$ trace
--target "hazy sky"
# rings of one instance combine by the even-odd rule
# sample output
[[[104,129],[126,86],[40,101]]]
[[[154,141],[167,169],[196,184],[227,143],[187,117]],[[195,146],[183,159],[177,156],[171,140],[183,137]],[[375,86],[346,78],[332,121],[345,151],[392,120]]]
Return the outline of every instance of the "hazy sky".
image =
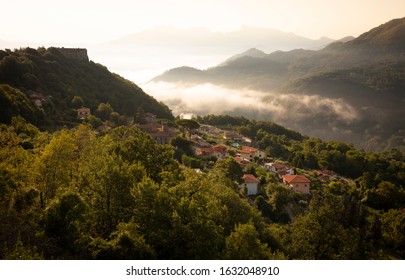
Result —
[[[248,0],[203,0],[199,1],[187,0],[104,0],[91,1],[79,0],[20,0],[18,1],[2,1],[1,5],[0,30],[0,40],[46,43],[53,42],[63,42],[89,44],[109,41],[130,34],[158,26],[167,25],[181,28],[196,27],[207,27],[213,31],[231,31],[239,29],[243,25],[271,28],[289,32],[315,39],[324,36],[336,39],[349,35],[357,36],[370,29],[391,19],[405,16],[405,0],[399,0]]]

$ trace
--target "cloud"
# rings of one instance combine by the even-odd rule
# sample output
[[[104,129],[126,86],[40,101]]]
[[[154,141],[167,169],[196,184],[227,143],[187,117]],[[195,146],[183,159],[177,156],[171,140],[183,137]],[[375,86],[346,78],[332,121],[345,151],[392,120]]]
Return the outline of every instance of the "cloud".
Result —
[[[225,88],[211,84],[203,84],[191,86],[161,82],[156,83],[149,83],[142,86],[147,93],[155,97],[156,99],[165,103],[170,107],[175,115],[190,113],[199,115],[214,114],[222,114],[243,115],[247,117],[264,120],[268,120],[285,124],[291,124],[304,121],[324,119],[322,120],[329,121],[350,123],[359,119],[360,117],[356,109],[349,104],[340,99],[334,99],[322,97],[318,95],[285,94],[270,92],[263,92],[246,89],[242,89],[238,90]]]

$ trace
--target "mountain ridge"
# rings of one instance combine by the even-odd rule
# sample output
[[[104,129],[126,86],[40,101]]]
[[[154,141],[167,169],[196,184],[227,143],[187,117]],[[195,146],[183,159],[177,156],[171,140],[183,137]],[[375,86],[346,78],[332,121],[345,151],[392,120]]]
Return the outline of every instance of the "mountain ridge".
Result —
[[[235,90],[254,90],[266,93],[272,98],[262,98],[261,102],[265,105],[278,96],[285,96],[293,94],[294,98],[322,98],[327,99],[331,102],[343,102],[355,110],[358,117],[355,123],[337,121],[324,116],[325,112],[305,116],[304,120],[292,117],[281,124],[307,134],[312,134],[316,125],[317,137],[337,137],[341,140],[348,141],[361,145],[367,140],[374,138],[378,141],[385,141],[394,135],[401,136],[403,129],[400,124],[405,122],[405,118],[402,112],[405,100],[405,35],[405,18],[390,21],[366,32],[354,39],[348,38],[332,43],[320,50],[313,50],[297,49],[289,51],[278,51],[263,55],[259,50],[252,52],[259,54],[255,57],[250,55],[251,50],[234,56],[219,65],[201,71],[199,75],[195,75],[198,71],[194,71],[194,76],[190,79],[185,67],[182,72],[182,84],[196,84],[208,83]],[[179,73],[177,68],[166,71],[163,75],[155,77],[151,82],[176,82],[175,77]],[[327,130],[321,122],[326,120],[330,121]]]
[[[134,44],[141,45],[165,45],[167,48],[174,47],[185,49],[192,47],[201,51],[205,49],[211,50],[216,49],[237,51],[242,49],[246,49],[250,47],[263,48],[267,51],[280,49],[287,50],[298,48],[318,49],[336,40],[325,37],[317,39],[312,39],[302,36],[273,29],[249,27],[250,26],[242,26],[239,30],[227,32],[213,32],[206,28],[202,27],[196,27],[188,29],[181,29],[170,26],[162,26],[135,33],[112,41],[109,44],[125,44],[130,45]]]

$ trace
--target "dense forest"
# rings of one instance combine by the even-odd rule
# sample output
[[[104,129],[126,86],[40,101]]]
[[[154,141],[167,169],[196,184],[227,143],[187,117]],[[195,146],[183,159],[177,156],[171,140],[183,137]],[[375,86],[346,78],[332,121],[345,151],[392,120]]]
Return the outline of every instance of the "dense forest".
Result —
[[[405,255],[405,170],[404,155],[396,150],[384,153],[372,153],[356,150],[350,144],[307,137],[272,123],[225,116],[209,116],[197,118],[198,122],[224,127],[238,132],[252,139],[252,144],[265,151],[270,158],[291,162],[298,172],[307,175],[311,180],[311,196],[297,193],[279,183],[276,176],[253,163],[247,168],[260,179],[261,190],[259,195],[251,197],[238,187],[243,170],[232,157],[216,160],[201,172],[186,167],[175,155],[188,145],[187,135],[175,137],[171,145],[157,145],[150,136],[133,126],[119,126],[108,131],[98,132],[88,123],[79,124],[72,128],[49,132],[40,130],[20,116],[13,116],[9,124],[0,125],[0,259],[403,259]],[[340,174],[339,179],[323,181],[315,175],[314,169],[330,170]]]

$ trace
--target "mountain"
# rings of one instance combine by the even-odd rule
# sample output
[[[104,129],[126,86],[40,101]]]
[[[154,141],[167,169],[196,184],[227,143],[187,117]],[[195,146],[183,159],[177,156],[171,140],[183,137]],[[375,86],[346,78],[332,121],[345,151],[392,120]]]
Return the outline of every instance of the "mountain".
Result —
[[[405,43],[405,18],[392,20],[373,29],[361,35],[354,40],[352,40],[341,46],[344,49],[351,49],[353,48],[366,50],[369,52],[381,54],[388,52],[395,53],[399,53],[404,55]]]
[[[234,68],[240,68],[244,64],[252,71],[252,75],[258,73],[257,69],[263,69],[266,64],[267,68],[272,70],[275,62],[284,64],[289,69],[288,73],[283,72],[277,73],[289,79],[323,71],[359,66],[359,64],[384,63],[388,60],[392,62],[400,61],[405,59],[405,18],[391,21],[367,32],[354,39],[347,37],[330,44],[324,48],[318,51],[301,49],[296,49],[288,51],[276,51],[266,55],[264,52],[254,48],[239,54],[233,56],[217,66],[207,69],[204,74],[208,74],[212,72],[230,77],[239,71],[233,71]],[[173,73],[169,70],[161,76],[154,78],[155,81],[164,80]],[[262,87],[253,84],[252,87],[262,89]]]
[[[219,65],[202,71],[194,69],[184,67],[181,72],[183,84],[209,83],[239,91],[246,90],[254,90],[262,92],[260,101],[262,106],[280,111],[280,109],[290,112],[275,119],[275,113],[268,108],[267,116],[285,125],[301,132],[325,138],[333,138],[353,142],[359,145],[368,145],[365,140],[374,141],[370,146],[377,146],[393,136],[403,137],[403,128],[401,124],[405,123],[405,117],[402,111],[405,104],[405,17],[385,23],[353,39],[348,37],[333,43],[320,50],[311,50],[299,49],[287,51],[278,51],[267,54],[256,49],[252,49],[232,57]],[[151,81],[176,82],[176,76],[180,76],[179,68],[169,70]],[[251,108],[233,113],[244,114],[253,117]],[[308,104],[303,101],[312,99],[317,100],[318,104],[324,104],[317,109],[314,102]],[[290,105],[284,102],[289,95]],[[330,112],[340,112],[337,116]],[[343,112],[351,112],[350,117]],[[296,111],[291,110],[295,106]]]
[[[218,66],[223,66],[228,64],[231,62],[243,57],[246,57],[262,58],[266,57],[266,53],[262,51],[255,48],[252,48],[244,52],[233,56],[228,59]]]
[[[239,30],[230,32],[212,32],[205,28],[178,29],[170,26],[161,26],[141,32],[126,36],[111,42],[114,45],[131,45],[135,47],[146,46],[161,46],[167,49],[175,48],[192,52],[223,52],[238,51],[249,48],[253,46],[267,51],[282,50],[289,50],[297,48],[319,49],[335,40],[324,37],[314,40],[293,34],[272,29],[256,28],[246,26],[242,26]]]
[[[164,105],[158,102],[133,83],[119,76],[108,71],[106,67],[88,60],[86,49],[42,48],[35,49],[29,48],[24,48],[16,51],[0,51],[0,122],[8,124],[13,116],[21,115],[31,122],[42,127],[58,125],[69,125],[77,122],[76,108],[78,104],[90,108],[93,113],[100,103],[109,103],[114,111],[123,116],[133,117],[139,108],[147,112],[151,112],[162,118],[173,118],[169,109]],[[79,99],[79,103],[73,103]]]

